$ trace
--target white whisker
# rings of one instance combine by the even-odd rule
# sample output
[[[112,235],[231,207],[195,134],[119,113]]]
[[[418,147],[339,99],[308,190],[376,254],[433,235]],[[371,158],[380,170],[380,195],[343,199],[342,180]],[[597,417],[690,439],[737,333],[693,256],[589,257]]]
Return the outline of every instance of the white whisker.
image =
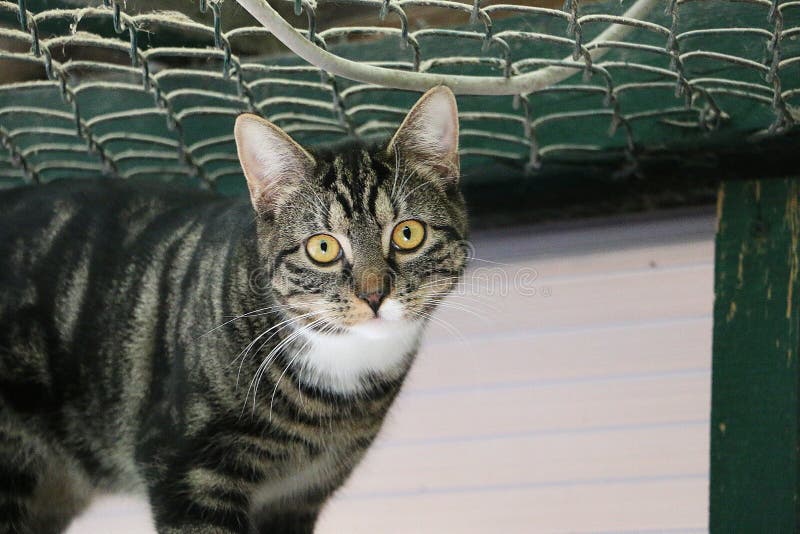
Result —
[[[259,383],[263,374],[284,348],[288,346],[293,341],[307,330],[311,329],[317,324],[321,323],[325,319],[318,319],[307,325],[293,332],[272,349],[268,355],[264,359],[259,366],[248,389],[245,399],[249,396],[249,392],[252,387],[253,390],[253,410],[255,408]],[[324,313],[328,310],[326,310],[318,313]]]
[[[293,322],[300,320],[304,318],[319,314],[321,312],[309,312],[309,313],[298,315],[280,322],[267,329],[250,342],[230,363],[231,366],[235,361],[241,357],[241,361],[239,366],[239,370],[237,374],[237,385],[238,387],[239,376],[243,365],[248,353],[258,341],[271,331],[276,330],[274,334],[269,337],[259,348],[256,353],[276,334]]]
[[[405,194],[399,201],[399,202],[403,202],[413,193],[419,189],[424,186],[433,186],[432,182],[426,181],[422,181],[424,182],[416,186]]]
[[[439,308],[450,309],[467,313],[476,317],[482,320],[488,320],[490,319],[488,315],[481,313],[469,308],[460,306],[452,303],[444,302],[439,302],[434,304]]]
[[[213,328],[195,339],[199,339],[231,323],[242,318],[264,315],[268,314],[269,312],[284,308],[292,307],[292,305],[280,305],[280,304],[262,308],[245,313],[234,317]]]
[[[470,261],[479,261],[492,264],[497,265],[508,267],[515,267],[511,264],[485,259],[480,258],[472,256],[471,256],[467,259]]]
[[[451,335],[455,335],[461,343],[466,343],[466,339],[460,331],[454,326],[450,323],[444,320],[433,315],[433,314],[418,310],[409,312],[413,315],[427,319],[435,322],[443,326]]]
[[[272,414],[274,401],[278,386],[281,380],[290,367],[299,356],[300,356],[311,341],[311,338],[308,338],[303,345],[299,348],[286,366],[276,382],[271,396],[269,414],[269,419],[272,420]],[[316,324],[322,323],[326,321],[326,318],[321,318],[300,330],[309,330]]]

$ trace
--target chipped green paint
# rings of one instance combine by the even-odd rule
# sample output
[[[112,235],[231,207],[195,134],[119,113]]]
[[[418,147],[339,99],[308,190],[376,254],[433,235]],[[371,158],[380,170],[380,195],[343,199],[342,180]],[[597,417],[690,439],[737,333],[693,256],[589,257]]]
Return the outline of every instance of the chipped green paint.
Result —
[[[723,182],[719,191],[717,223],[712,393],[710,527],[711,533],[789,533],[800,532],[800,408],[800,371],[797,355],[800,342],[800,179]]]
[[[790,225],[791,246],[790,247],[790,270],[787,299],[786,302],[786,318],[791,320],[794,309],[794,284],[790,282],[798,277],[798,232],[800,232],[800,225],[798,224],[797,217],[787,217]],[[791,194],[787,199],[786,214],[797,213],[798,209],[798,199],[797,194]]]

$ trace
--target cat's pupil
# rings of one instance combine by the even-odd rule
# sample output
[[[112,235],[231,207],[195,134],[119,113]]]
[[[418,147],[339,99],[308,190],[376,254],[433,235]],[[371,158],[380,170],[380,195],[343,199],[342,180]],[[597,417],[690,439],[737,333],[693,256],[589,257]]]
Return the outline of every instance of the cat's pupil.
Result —
[[[320,244],[320,248],[323,253],[326,253],[328,248],[328,244],[326,241],[322,241]]]
[[[408,226],[404,226],[403,231],[402,229],[403,236],[406,240],[410,240],[411,238],[412,233],[409,227]]]

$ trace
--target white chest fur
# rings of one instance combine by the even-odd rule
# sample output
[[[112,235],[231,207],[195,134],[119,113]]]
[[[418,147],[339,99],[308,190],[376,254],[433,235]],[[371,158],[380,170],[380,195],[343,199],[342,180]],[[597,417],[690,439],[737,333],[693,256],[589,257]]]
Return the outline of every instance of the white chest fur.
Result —
[[[422,330],[422,321],[409,321],[399,317],[398,305],[388,300],[381,308],[381,319],[366,322],[351,328],[344,334],[323,334],[312,332],[305,335],[308,342],[307,349],[299,356],[297,361],[305,380],[312,384],[342,393],[356,393],[363,387],[362,379],[369,375],[375,375],[392,378],[404,372],[408,365],[408,357],[418,346]]]

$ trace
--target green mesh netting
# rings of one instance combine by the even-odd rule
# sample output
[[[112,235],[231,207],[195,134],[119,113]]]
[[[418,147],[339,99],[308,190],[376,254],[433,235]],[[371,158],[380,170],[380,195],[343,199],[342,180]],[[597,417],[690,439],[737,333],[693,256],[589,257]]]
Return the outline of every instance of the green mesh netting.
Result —
[[[272,5],[315,46],[356,62],[414,73],[486,76],[487,80],[513,80],[545,67],[566,67],[570,75],[554,84],[513,95],[483,96],[460,94],[462,163],[466,180],[489,180],[485,169],[502,162],[508,171],[528,180],[552,178],[554,169],[579,169],[591,162],[611,162],[619,174],[636,174],[640,158],[649,152],[704,147],[754,146],[766,139],[789,135],[800,118],[800,1],[754,0],[664,0],[641,20],[624,16],[634,1],[521,2],[511,5],[477,0],[469,4],[440,0],[272,0]],[[351,80],[329,74],[292,54],[236,2],[160,2],[107,0],[87,8],[88,2],[44,0],[0,0],[0,141],[0,186],[102,174],[124,178],[183,182],[233,193],[244,190],[232,136],[233,118],[242,111],[256,112],[275,122],[303,144],[319,147],[354,138],[369,140],[388,136],[420,94]],[[614,23],[631,30],[620,40],[606,40],[601,33]]]

